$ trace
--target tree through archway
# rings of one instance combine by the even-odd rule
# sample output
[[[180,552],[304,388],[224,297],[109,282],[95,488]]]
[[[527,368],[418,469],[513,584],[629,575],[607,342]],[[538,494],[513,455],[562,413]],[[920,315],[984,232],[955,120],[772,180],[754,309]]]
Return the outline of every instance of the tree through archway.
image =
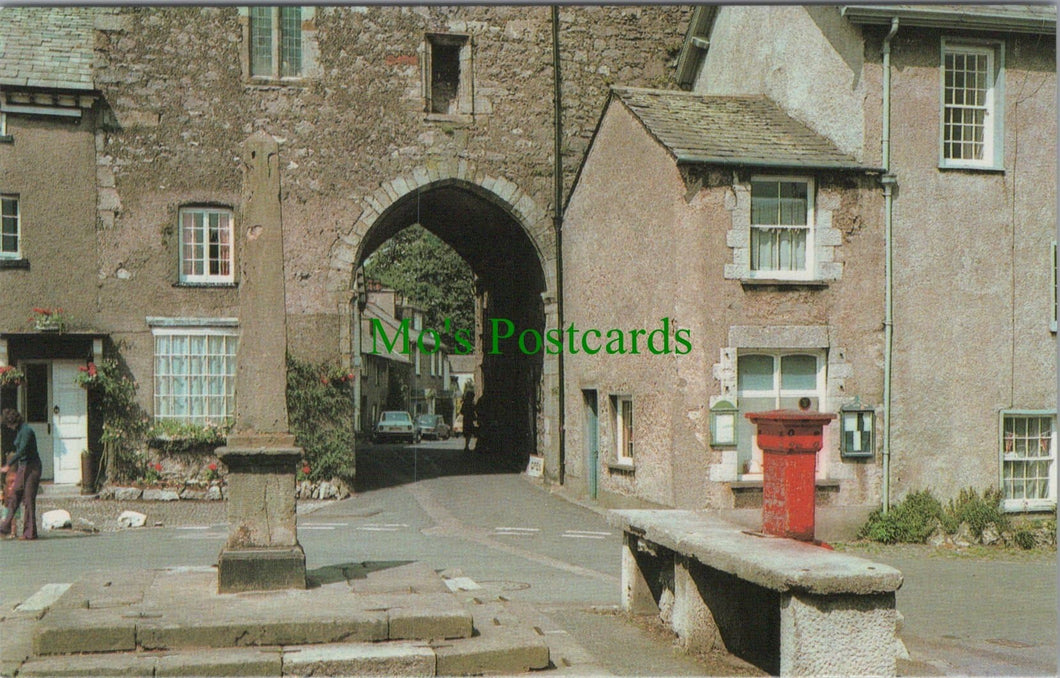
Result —
[[[355,269],[396,233],[416,223],[453,248],[470,266],[476,278],[476,327],[465,329],[475,340],[476,355],[481,359],[475,378],[480,425],[477,448],[510,462],[514,468],[522,468],[538,446],[538,424],[543,394],[542,381],[545,352],[533,339],[545,335],[544,295],[548,287],[539,244],[534,242],[510,203],[476,184],[458,179],[443,179],[416,188],[390,203],[368,228],[360,242],[354,263]],[[520,345],[521,333],[528,332]]]

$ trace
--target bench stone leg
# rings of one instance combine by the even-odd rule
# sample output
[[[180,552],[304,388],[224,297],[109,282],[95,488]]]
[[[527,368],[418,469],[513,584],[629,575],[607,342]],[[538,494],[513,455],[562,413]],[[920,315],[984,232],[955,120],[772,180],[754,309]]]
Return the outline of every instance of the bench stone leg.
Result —
[[[894,593],[869,595],[821,596],[803,594],[783,595],[781,599],[780,626],[780,676],[858,675],[896,676],[896,653],[899,645],[896,636],[897,616]]]
[[[678,556],[675,561],[674,584],[674,602],[671,626],[680,639],[683,647],[689,651],[710,651],[724,648],[715,618],[705,599],[695,578],[702,567],[695,561],[690,561],[687,557]]]
[[[648,582],[648,577],[654,576],[654,568],[649,554],[642,551],[639,537],[628,532],[624,534],[622,557],[621,583],[622,589],[622,609],[634,615],[659,614],[658,603]]]

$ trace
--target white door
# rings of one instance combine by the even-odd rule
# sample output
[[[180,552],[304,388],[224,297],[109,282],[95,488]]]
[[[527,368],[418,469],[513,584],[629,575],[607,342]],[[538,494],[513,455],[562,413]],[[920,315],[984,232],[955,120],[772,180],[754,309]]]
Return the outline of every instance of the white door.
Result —
[[[81,453],[88,450],[87,425],[87,392],[74,382],[82,363],[78,361],[52,361],[53,419],[52,435],[54,455],[54,482],[58,484],[73,484],[81,482]]]
[[[51,417],[52,407],[51,378],[51,364],[47,362],[24,362],[21,366],[26,376],[22,393],[23,399],[21,409],[28,424],[36,433],[38,452],[42,462],[42,479],[51,480],[54,476],[52,426]]]

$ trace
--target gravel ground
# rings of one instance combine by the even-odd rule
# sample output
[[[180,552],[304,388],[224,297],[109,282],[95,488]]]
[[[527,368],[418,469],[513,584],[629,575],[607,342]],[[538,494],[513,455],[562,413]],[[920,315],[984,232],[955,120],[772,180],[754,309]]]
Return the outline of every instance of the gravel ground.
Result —
[[[123,529],[117,521],[121,513],[128,510],[139,512],[147,516],[146,526],[166,527],[223,525],[227,523],[227,502],[186,500],[174,501],[120,501],[78,496],[70,497],[40,496],[37,503],[38,517],[49,510],[62,509],[69,512],[74,528],[90,531],[112,532]],[[300,515],[314,511],[330,503],[326,501],[299,501],[297,510]]]

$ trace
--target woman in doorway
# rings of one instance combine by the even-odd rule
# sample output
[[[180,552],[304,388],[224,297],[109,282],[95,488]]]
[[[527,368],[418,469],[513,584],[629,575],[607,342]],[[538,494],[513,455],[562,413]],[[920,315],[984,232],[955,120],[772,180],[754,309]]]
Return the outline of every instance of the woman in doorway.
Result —
[[[7,473],[14,472],[16,477],[14,484],[14,490],[7,499],[7,515],[0,524],[0,538],[12,538],[14,534],[14,521],[15,513],[21,503],[24,523],[20,540],[32,540],[37,538],[36,511],[36,498],[42,472],[42,464],[38,453],[35,433],[17,410],[9,410],[4,417],[4,425],[15,432],[14,445],[15,451],[12,457],[0,468],[0,472]]]

